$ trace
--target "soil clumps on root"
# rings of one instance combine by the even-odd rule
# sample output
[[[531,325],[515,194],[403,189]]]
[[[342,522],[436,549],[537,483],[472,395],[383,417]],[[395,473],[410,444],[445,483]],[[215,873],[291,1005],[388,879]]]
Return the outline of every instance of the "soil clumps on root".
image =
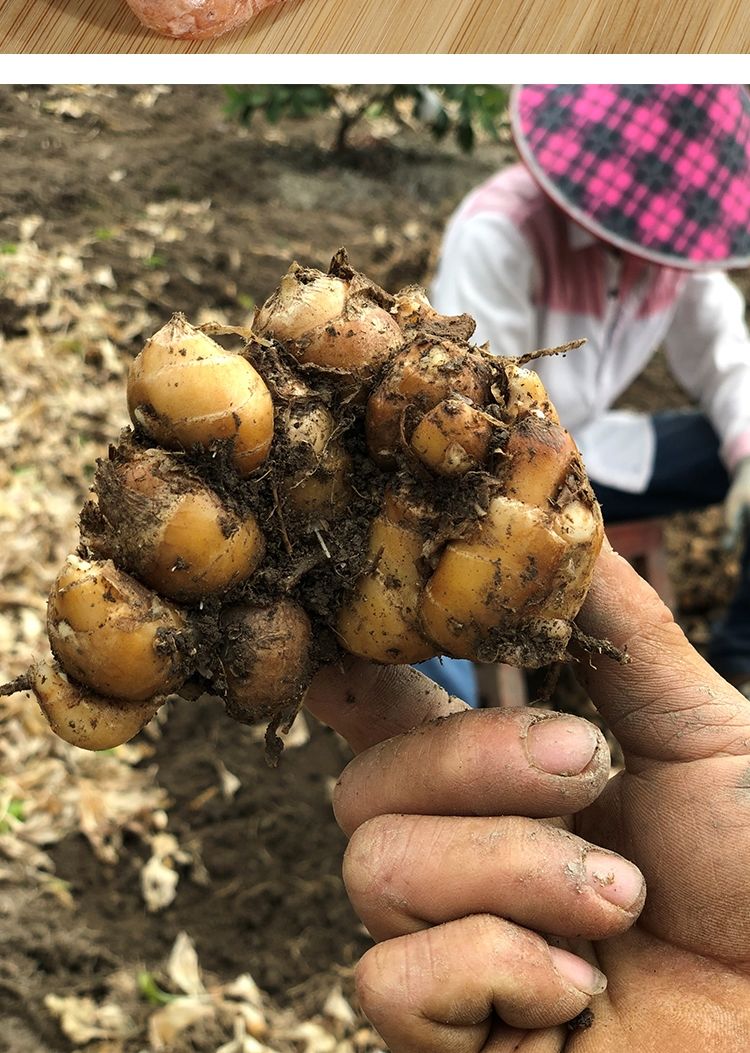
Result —
[[[392,296],[353,269],[340,249],[326,273],[294,264],[248,328],[195,327],[177,313],[146,345],[131,367],[127,400],[133,425],[97,467],[90,499],[82,511],[79,550],[69,558],[50,597],[50,640],[56,661],[31,683],[54,730],[75,742],[100,741],[85,725],[99,705],[113,735],[119,709],[128,738],[134,731],[128,704],[150,700],[155,711],[169,693],[209,691],[225,699],[228,715],[244,723],[269,722],[268,757],[274,762],[282,746],[276,730],[289,727],[316,669],[349,653],[382,663],[412,664],[438,654],[535,668],[566,660],[575,617],[587,591],[603,535],[601,515],[573,441],[561,425],[537,374],[470,342],[475,323],[467,316],[441,317],[415,286]],[[139,667],[135,679],[124,676],[125,655]],[[241,337],[240,347],[225,347],[227,336]]]

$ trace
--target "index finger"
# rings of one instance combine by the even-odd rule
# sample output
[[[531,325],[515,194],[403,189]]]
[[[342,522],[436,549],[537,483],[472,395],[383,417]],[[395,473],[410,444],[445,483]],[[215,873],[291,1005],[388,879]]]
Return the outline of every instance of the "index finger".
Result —
[[[577,670],[592,699],[627,754],[659,760],[693,760],[718,755],[741,755],[750,752],[750,707],[744,697],[715,672],[696,651],[652,588],[605,542],[596,569],[592,585],[577,622],[588,635],[610,641],[627,652],[629,661],[623,665],[603,656],[583,656]]]
[[[382,741],[431,721],[470,709],[466,703],[453,696],[423,674],[409,666],[384,666],[348,656],[340,665],[326,667],[317,674],[305,697],[305,705],[318,719],[332,727],[346,738],[353,750],[358,753]]]

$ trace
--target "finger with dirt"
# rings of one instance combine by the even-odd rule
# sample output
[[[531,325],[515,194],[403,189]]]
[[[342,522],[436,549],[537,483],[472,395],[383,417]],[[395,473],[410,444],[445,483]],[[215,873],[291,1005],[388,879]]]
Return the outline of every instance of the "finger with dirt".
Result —
[[[390,1049],[404,1053],[443,1053],[447,1048],[456,1053],[479,1053],[485,1048],[498,1018],[511,1027],[527,1029],[549,1028],[575,1018],[606,985],[606,980],[596,967],[560,948],[550,947],[542,937],[492,915],[477,915],[375,945],[362,959],[357,970],[357,987],[361,1006]]]
[[[438,718],[467,711],[470,707],[460,699],[449,695],[445,690],[423,674],[409,666],[379,665],[348,656],[339,664],[325,667],[317,674],[305,696],[305,705],[316,717],[343,735],[355,752],[360,752],[381,741]]]
[[[429,720],[416,728],[372,746],[352,760],[343,773],[334,792],[334,808],[339,825],[349,837],[362,824],[381,814],[429,815],[522,815],[537,819],[573,814],[594,801],[608,781],[610,756],[604,737],[592,724],[571,715],[545,713],[530,708],[511,710],[494,709],[456,713],[446,719]]]
[[[597,940],[610,938],[628,930],[644,905],[645,887],[638,869],[619,856],[602,851],[558,826],[518,816],[483,817],[400,815],[383,815],[370,820],[355,831],[345,855],[344,878],[350,901],[373,937],[381,942],[470,916],[489,914],[556,937],[580,937]]]

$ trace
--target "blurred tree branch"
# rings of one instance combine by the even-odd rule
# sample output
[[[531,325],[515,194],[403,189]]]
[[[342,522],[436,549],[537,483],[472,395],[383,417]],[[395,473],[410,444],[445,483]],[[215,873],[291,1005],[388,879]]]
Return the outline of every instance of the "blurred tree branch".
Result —
[[[401,125],[426,128],[438,141],[452,135],[462,151],[469,152],[475,147],[478,134],[497,141],[507,124],[508,88],[502,85],[406,85],[372,86],[298,85],[226,86],[228,114],[246,126],[257,118],[274,124],[283,118],[303,120],[323,113],[336,116],[338,123],[332,146],[333,152],[342,153],[351,147],[350,132],[364,120],[375,120],[386,117]]]

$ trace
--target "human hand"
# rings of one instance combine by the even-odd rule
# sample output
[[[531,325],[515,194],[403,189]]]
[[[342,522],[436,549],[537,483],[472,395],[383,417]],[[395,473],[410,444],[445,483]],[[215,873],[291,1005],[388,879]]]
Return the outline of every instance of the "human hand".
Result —
[[[363,957],[358,979],[363,1006],[395,1053],[452,1048],[460,1052],[571,1053],[681,1053],[696,1042],[715,1053],[744,1053],[750,1031],[750,881],[746,869],[750,843],[750,712],[745,701],[694,652],[649,587],[609,549],[603,553],[580,623],[585,631],[627,646],[632,661],[624,667],[600,658],[597,669],[580,666],[590,692],[624,748],[627,768],[608,783],[599,797],[607,766],[601,742],[582,775],[546,776],[529,764],[524,745],[536,710],[469,712],[412,671],[355,665],[345,674],[327,670],[314,685],[308,702],[315,713],[344,733],[361,753],[343,774],[334,800],[340,821],[352,838],[344,870],[355,904],[380,943]],[[564,937],[577,959],[597,963],[608,977],[608,990],[592,999],[595,1022],[590,1030],[572,1032],[555,1025],[573,1016],[591,999],[562,976],[563,959],[553,960],[537,931]],[[625,901],[627,864],[587,846],[590,841],[637,861],[649,884],[649,898],[639,924],[629,929],[642,898],[629,909],[605,901],[607,891]],[[572,717],[552,717],[536,725],[556,726],[568,742],[567,770],[574,771],[572,728],[588,726]],[[552,824],[524,818],[569,814],[569,833]],[[587,879],[585,861],[594,858],[594,875]],[[566,748],[551,751],[565,760]]]
[[[725,547],[730,550],[750,532],[750,456],[740,461],[735,470],[733,477],[725,502],[724,509],[726,530],[725,537]]]
[[[467,1052],[484,1048],[493,1010],[505,1021],[524,1027],[538,1027],[575,1018],[605,979],[584,960],[548,943],[531,929],[559,937],[580,935],[600,939],[630,927],[643,903],[643,878],[629,863],[585,843],[549,817],[571,813],[591,803],[606,785],[610,758],[602,736],[585,720],[527,709],[471,712],[413,670],[360,665],[345,679],[330,670],[315,685],[310,704],[317,714],[338,725],[361,753],[344,772],[334,798],[337,819],[351,839],[343,870],[352,902],[379,945],[359,964],[358,983],[363,1008],[394,1051],[440,1049],[458,1042]],[[336,700],[343,687],[356,691],[356,702],[341,713]],[[394,731],[417,724],[417,730],[390,738]],[[500,1039],[500,1026],[493,1030],[493,1043]]]

